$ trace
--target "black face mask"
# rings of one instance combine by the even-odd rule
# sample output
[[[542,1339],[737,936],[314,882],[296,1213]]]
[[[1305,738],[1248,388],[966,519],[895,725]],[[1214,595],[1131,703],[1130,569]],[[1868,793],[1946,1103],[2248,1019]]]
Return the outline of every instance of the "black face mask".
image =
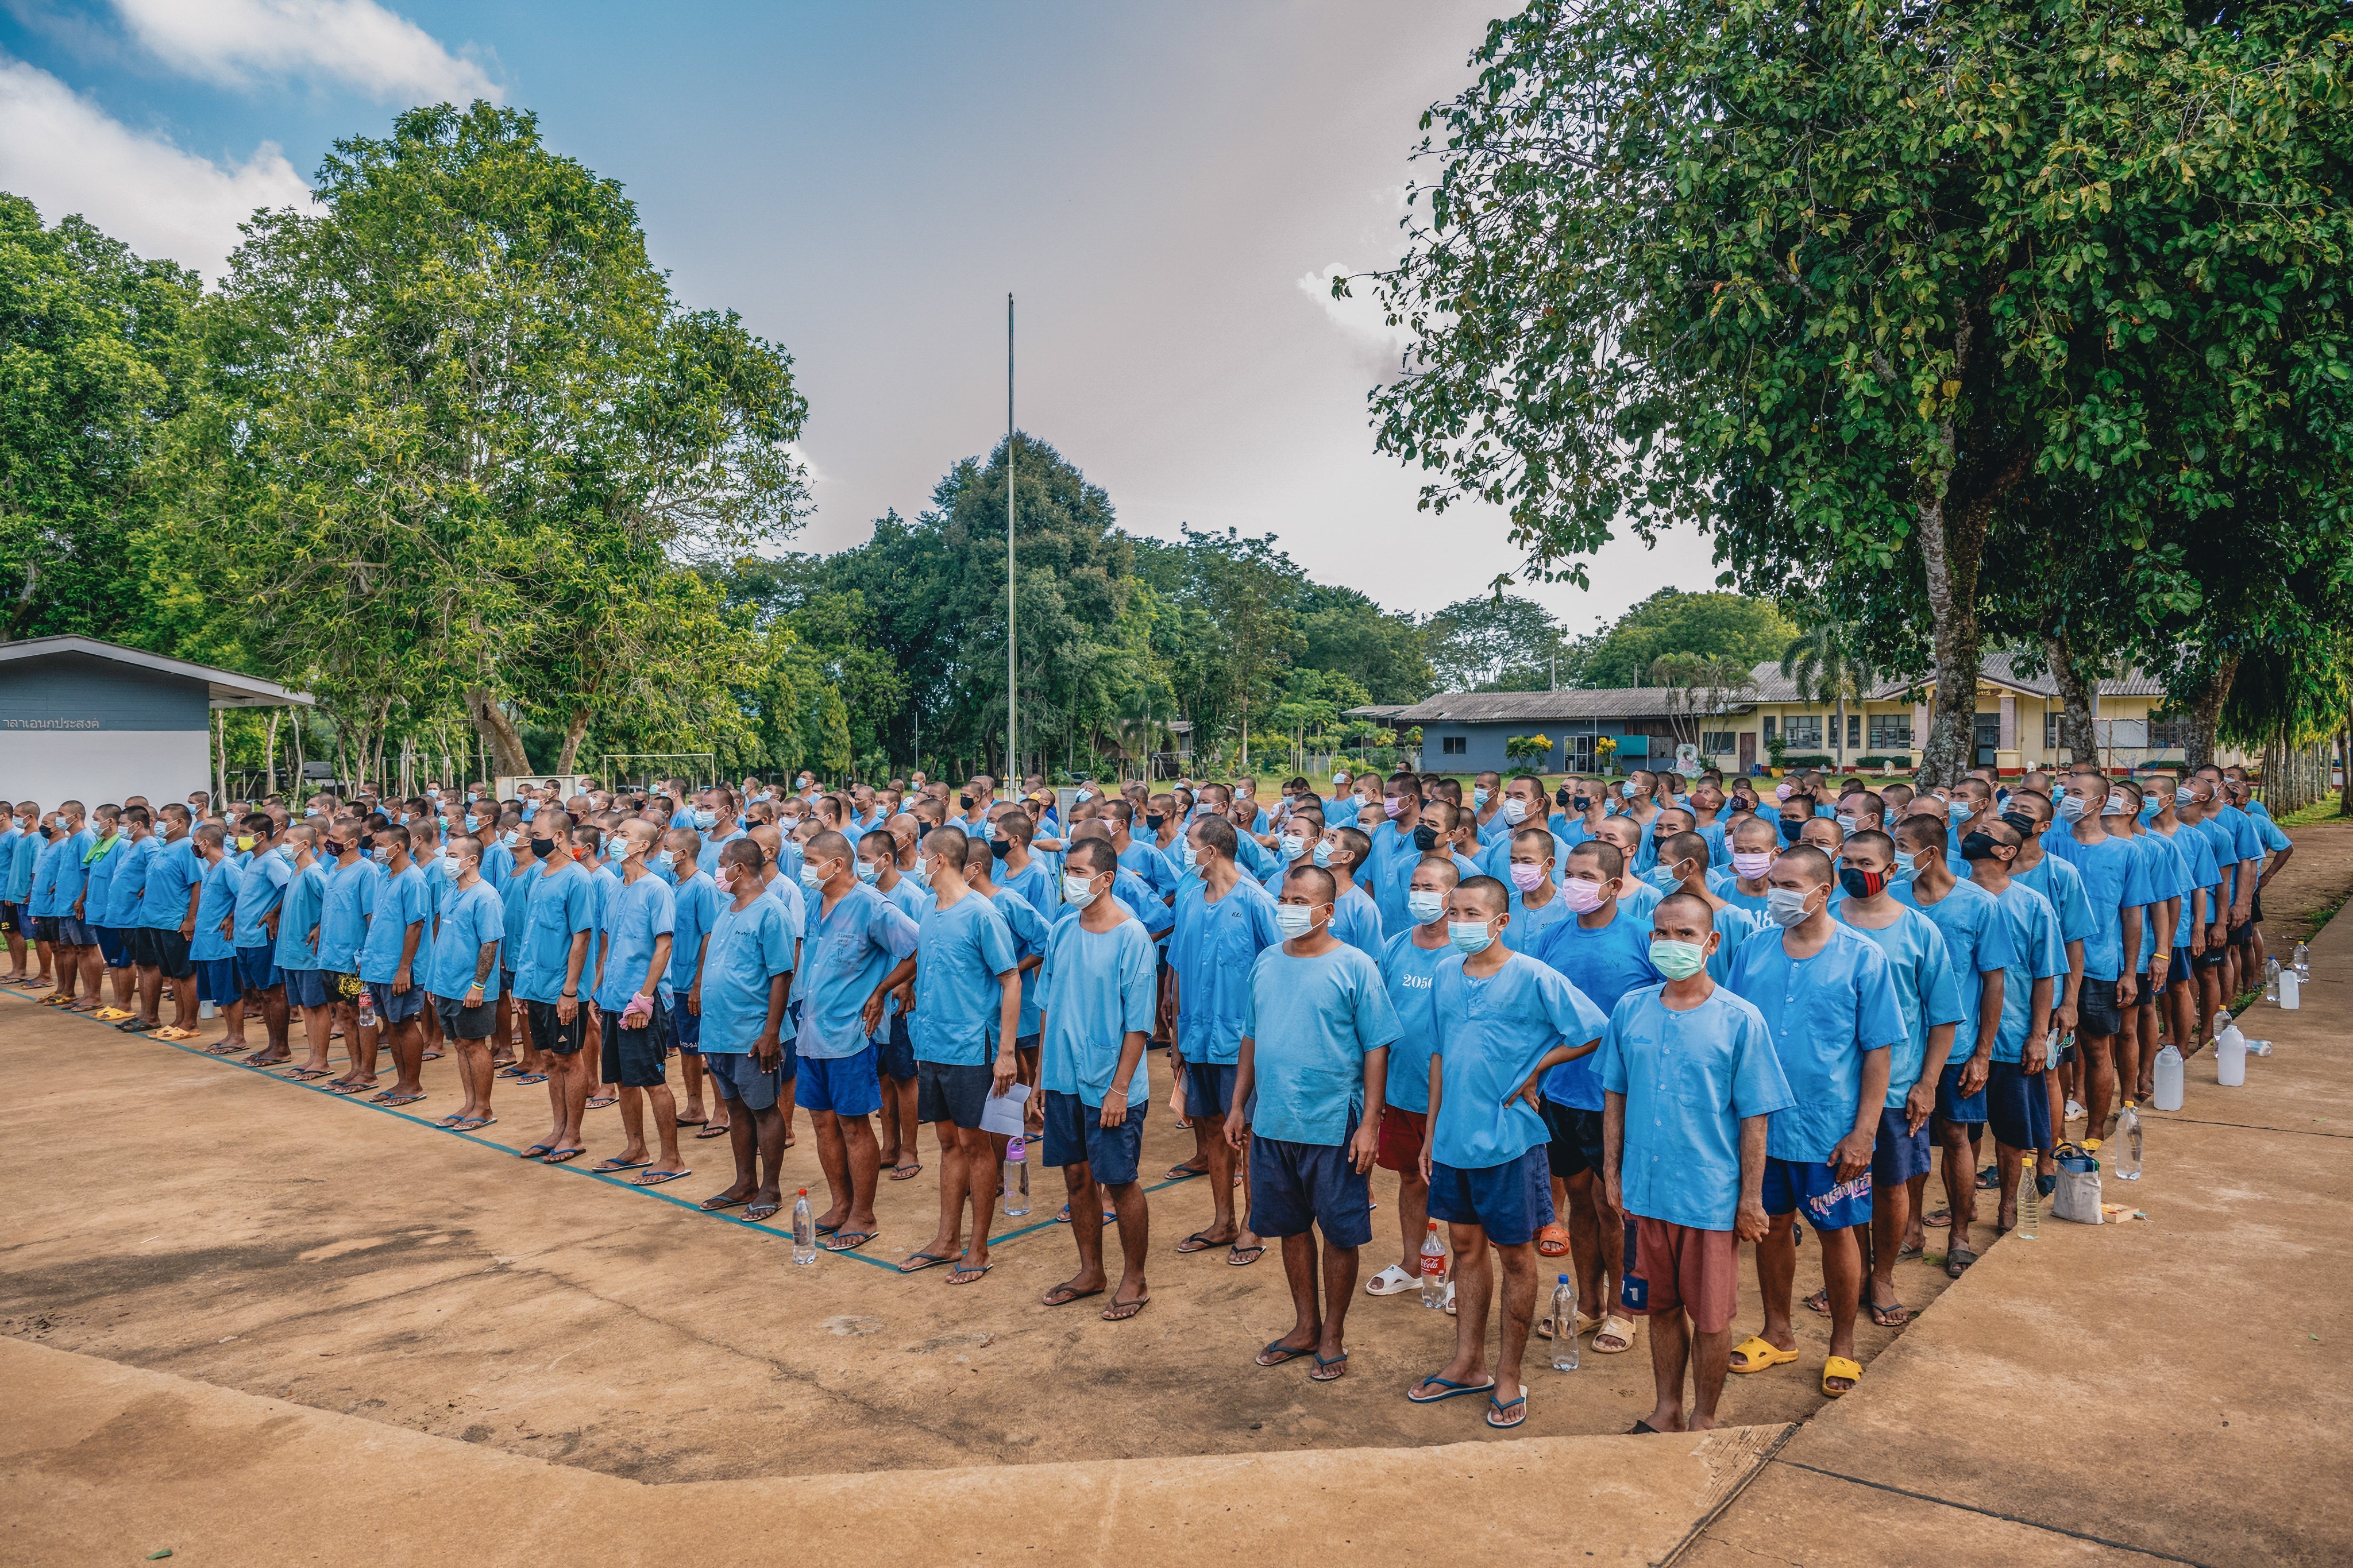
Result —
[[[962,810],[968,812],[972,809],[974,803],[973,797],[968,795],[959,795],[959,805]]]
[[[534,837],[528,841],[534,858],[543,859],[551,857],[554,847],[554,840],[551,838]]]
[[[1414,827],[1412,835],[1418,850],[1424,853],[1431,851],[1437,843],[1438,834],[1433,826],[1421,825]]]
[[[1810,819],[1810,814],[1800,816],[1792,816],[1786,813],[1779,818],[1779,828],[1786,842],[1792,844],[1799,842],[1805,822]]]
[[[322,846],[324,853],[330,858],[339,858],[344,851],[345,846],[340,841],[330,838],[324,840]]]
[[[2010,826],[2021,835],[2022,838],[2037,836],[2038,828],[2036,821],[2032,816],[2021,813],[2004,813],[2000,818],[2003,823]]]
[[[1156,833],[1164,826],[1165,816],[1161,814],[1154,813],[1145,815],[1144,821],[1148,829]]]
[[[1961,851],[1964,859],[1968,861],[1992,859],[1999,843],[1988,834],[1981,832],[1971,832],[1964,837],[1961,842]]]
[[[1878,872],[1866,872],[1852,867],[1842,867],[1840,874],[1841,886],[1850,897],[1858,899],[1873,897],[1883,889],[1887,882],[1886,874]]]
[[[1571,791],[1565,785],[1556,790],[1554,798],[1556,805],[1563,808],[1569,806],[1572,800]]]
[[[998,859],[1003,859],[1008,855],[1013,846],[1013,841],[1008,838],[991,839],[990,847],[993,857]]]

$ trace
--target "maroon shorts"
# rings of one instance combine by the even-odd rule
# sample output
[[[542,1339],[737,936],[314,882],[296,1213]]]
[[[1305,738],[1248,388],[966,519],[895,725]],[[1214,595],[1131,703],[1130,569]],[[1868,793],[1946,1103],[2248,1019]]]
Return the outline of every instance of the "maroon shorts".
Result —
[[[1699,1332],[1711,1333],[1729,1329],[1737,1311],[1738,1249],[1735,1233],[1683,1226],[1637,1215],[1637,1273],[1647,1282],[1649,1312],[1686,1311]]]
[[[1379,1168],[1399,1173],[1418,1172],[1426,1132],[1427,1114],[1384,1105],[1377,1134],[1376,1163]]]

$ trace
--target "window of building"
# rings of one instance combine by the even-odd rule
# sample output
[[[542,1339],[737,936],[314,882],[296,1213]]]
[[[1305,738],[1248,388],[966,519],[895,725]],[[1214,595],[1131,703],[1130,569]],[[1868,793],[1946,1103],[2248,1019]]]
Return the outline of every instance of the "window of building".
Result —
[[[2055,711],[2045,711],[2043,718],[2043,748],[2046,752],[2055,752],[2060,746],[2062,714]]]
[[[1777,728],[1777,720],[1775,715],[1767,714],[1762,717],[1762,732],[1764,739],[1769,742],[1775,735]]]
[[[1701,751],[1706,754],[1730,753],[1735,750],[1736,742],[1735,733],[1730,731],[1703,731],[1700,743]]]
[[[2160,750],[2187,750],[2194,726],[2193,721],[2184,715],[2152,712],[2149,721],[2149,747]]]
[[[1810,748],[1819,749],[1823,743],[1823,718],[1820,715],[1793,715],[1784,718],[1783,724],[1785,747],[1793,751],[1803,751]]]
[[[1441,737],[1441,755],[1467,755],[1467,737],[1457,736]]]
[[[1847,732],[1845,745],[1850,750],[1859,749],[1862,742],[1862,714],[1851,714],[1847,716]]]
[[[1909,713],[1871,714],[1869,726],[1870,748],[1873,752],[1908,750],[1912,744],[1912,717]]]

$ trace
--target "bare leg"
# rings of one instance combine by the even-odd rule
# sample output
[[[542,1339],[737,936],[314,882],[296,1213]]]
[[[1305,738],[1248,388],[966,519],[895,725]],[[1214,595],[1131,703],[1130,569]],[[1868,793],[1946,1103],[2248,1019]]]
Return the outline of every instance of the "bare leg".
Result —
[[[1048,1294],[1049,1305],[1103,1289],[1107,1283],[1103,1258],[1103,1225],[1099,1190],[1090,1165],[1083,1162],[1063,1167],[1071,1226],[1081,1265],[1077,1273]]]
[[[965,1249],[964,1265],[966,1271],[986,1267],[989,1262],[988,1237],[995,1212],[997,1184],[987,1168],[989,1157],[988,1135],[979,1130],[958,1128],[955,1129],[965,1167],[967,1194],[972,1212],[972,1240]]]
[[[1683,1404],[1685,1369],[1688,1357],[1688,1319],[1680,1308],[1669,1311],[1652,1310],[1649,1321],[1655,1394],[1654,1408],[1644,1419],[1657,1433],[1679,1432],[1686,1429]],[[1718,1367],[1719,1385],[1724,1368]],[[1729,1340],[1728,1330],[1723,1338]]]
[[[1134,1181],[1108,1189],[1118,1220],[1123,1253],[1124,1273],[1108,1311],[1117,1311],[1123,1304],[1141,1303],[1150,1294],[1145,1271],[1149,1243],[1149,1210],[1142,1181]],[[1072,1211],[1074,1226],[1078,1221],[1081,1210],[1074,1198]]]
[[[1768,1235],[1756,1246],[1756,1264],[1765,1319],[1761,1337],[1778,1350],[1793,1350],[1797,1347],[1790,1315],[1797,1248],[1791,1234],[1796,1214],[1791,1213],[1770,1216]]]
[[[1417,1167],[1399,1173],[1398,1200],[1402,1244],[1399,1267],[1409,1277],[1419,1278],[1420,1248],[1427,1230],[1429,1186]]]
[[[1294,1304],[1294,1325],[1274,1343],[1281,1349],[1303,1352],[1320,1350],[1323,1329],[1317,1277],[1316,1237],[1312,1231],[1282,1237],[1281,1249],[1285,1276]]]
[[[666,1082],[659,1082],[642,1090],[647,1104],[652,1111],[659,1152],[649,1173],[683,1173],[687,1169],[680,1151],[676,1104],[672,1092]]]

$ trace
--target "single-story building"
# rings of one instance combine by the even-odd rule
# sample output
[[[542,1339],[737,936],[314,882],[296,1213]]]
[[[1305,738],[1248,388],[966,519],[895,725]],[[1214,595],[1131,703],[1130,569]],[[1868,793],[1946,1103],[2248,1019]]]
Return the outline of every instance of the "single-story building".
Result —
[[[47,810],[67,798],[90,807],[142,794],[157,805],[215,787],[212,711],[219,708],[311,706],[313,698],[255,678],[78,636],[57,636],[0,643],[0,731],[9,741],[0,751],[0,792],[11,802],[31,799]]]
[[[1345,717],[1366,719],[1394,731],[1418,727],[1422,734],[1420,754],[1424,767],[1448,773],[1531,771],[1546,773],[1626,771],[1635,767],[1672,765],[1680,744],[1703,748],[1719,742],[1731,748],[1725,727],[1746,707],[1672,687],[1526,692],[1451,692],[1403,708],[1351,709]],[[1543,740],[1544,749],[1514,759],[1512,742],[1529,742]]]

